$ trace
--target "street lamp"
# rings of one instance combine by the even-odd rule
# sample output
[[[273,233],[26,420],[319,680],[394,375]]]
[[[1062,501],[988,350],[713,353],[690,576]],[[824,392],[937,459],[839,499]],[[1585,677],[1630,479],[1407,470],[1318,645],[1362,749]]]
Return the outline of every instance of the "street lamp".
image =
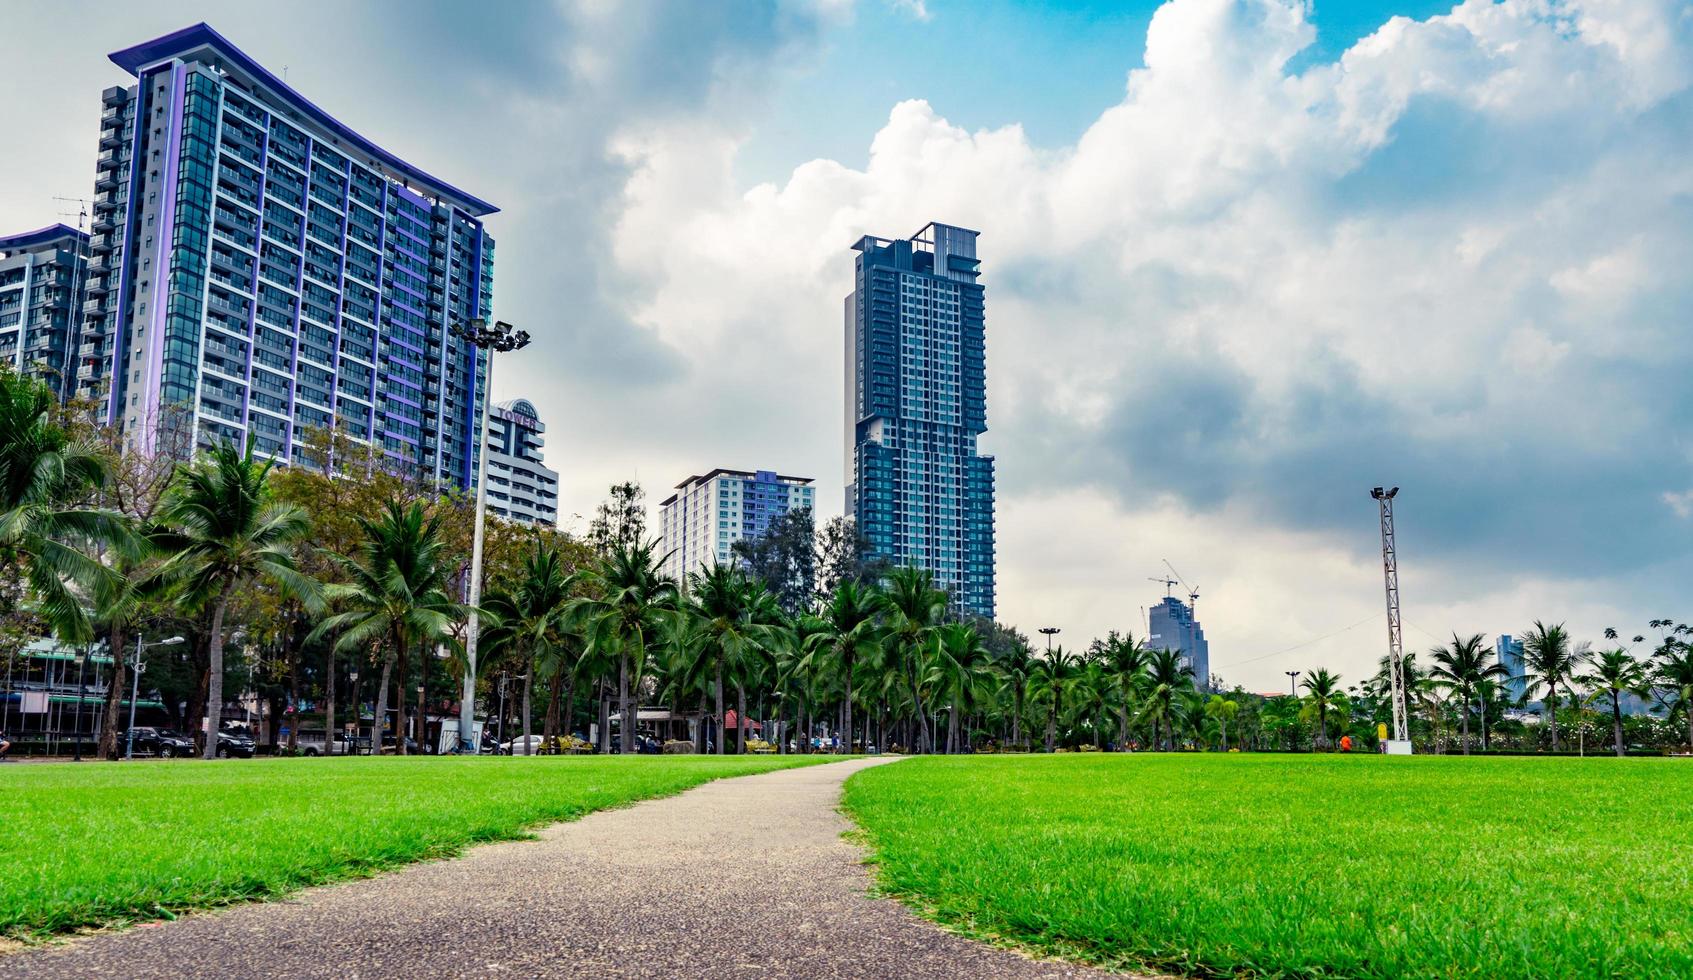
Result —
[[[77,707],[73,733],[73,761],[78,762],[82,761],[82,753],[81,749],[82,739],[81,724],[83,713],[83,703],[85,699],[85,670],[90,654],[90,649],[87,645],[75,656],[79,674]]]
[[[471,320],[468,328],[456,323],[450,327],[450,332],[473,347],[489,351],[486,383],[476,449],[478,462],[472,562],[468,595],[469,612],[465,645],[466,665],[460,711],[459,728],[460,753],[478,754],[479,746],[473,737],[476,666],[479,619],[477,608],[480,601],[485,520],[488,424],[491,401],[494,354],[519,350],[531,343],[529,334],[504,321],[497,321],[490,326],[485,317]]]
[[[1061,629],[1057,627],[1043,627],[1037,631],[1046,636],[1047,642],[1047,651],[1050,655],[1052,648],[1052,640],[1053,636],[1061,632]]]
[[[132,694],[130,703],[129,720],[126,738],[125,760],[133,760],[133,737],[140,676],[144,671],[146,666],[142,659],[144,649],[148,646],[162,646],[177,645],[186,641],[180,634],[152,644],[145,643],[142,636],[138,633],[132,676]]]
[[[1295,670],[1283,671],[1290,679],[1290,693],[1297,699],[1297,688],[1296,686],[1297,678],[1303,672]]]
[[[361,706],[358,698],[359,690],[358,684],[359,672],[356,667],[348,672],[351,689],[351,709],[354,716],[351,725],[351,731],[350,736],[347,740],[347,754],[357,756],[357,742],[360,723]]]

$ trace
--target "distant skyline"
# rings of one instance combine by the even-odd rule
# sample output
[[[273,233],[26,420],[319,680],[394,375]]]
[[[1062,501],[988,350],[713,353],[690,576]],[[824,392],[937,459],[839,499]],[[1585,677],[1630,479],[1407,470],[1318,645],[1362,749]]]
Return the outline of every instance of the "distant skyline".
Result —
[[[0,235],[44,226],[91,189],[101,89],[127,80],[106,54],[203,19],[327,110],[433,173],[499,202],[495,313],[531,331],[536,344],[496,372],[495,397],[530,399],[548,425],[547,464],[559,471],[562,524],[592,511],[610,482],[639,477],[655,505],[684,474],[751,462],[841,485],[840,297],[852,288],[844,250],[862,234],[906,234],[932,219],[978,229],[987,295],[988,430],[981,449],[998,457],[998,618],[1028,631],[1054,624],[1076,648],[1111,628],[1140,632],[1165,557],[1201,588],[1213,671],[1254,690],[1281,690],[1284,670],[1327,665],[1355,683],[1386,653],[1373,484],[1396,483],[1407,647],[1421,651],[1457,632],[1519,635],[1537,618],[1567,619],[1576,637],[1600,642],[1606,625],[1630,637],[1659,615],[1683,618],[1693,569],[1693,304],[1687,275],[1693,236],[1693,23],[1672,0],[1469,3],[1208,0],[1070,6],[905,0],[479,5],[311,0],[301,3],[16,4],[0,52],[14,81],[0,113]]]

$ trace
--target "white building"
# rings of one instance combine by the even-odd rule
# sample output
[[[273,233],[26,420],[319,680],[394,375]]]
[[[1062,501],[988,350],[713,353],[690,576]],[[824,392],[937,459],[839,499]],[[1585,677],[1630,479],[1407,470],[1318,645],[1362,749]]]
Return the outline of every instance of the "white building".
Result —
[[[683,583],[686,575],[706,566],[731,561],[734,541],[762,536],[775,518],[791,510],[813,507],[813,479],[778,475],[772,471],[742,471],[719,468],[700,476],[692,476],[676,485],[676,492],[662,502],[660,521],[666,559],[664,573]]]
[[[558,473],[543,464],[541,451],[545,426],[539,419],[534,406],[526,399],[497,403],[490,411],[487,470],[487,507],[490,514],[513,521],[555,526],[558,514]]]

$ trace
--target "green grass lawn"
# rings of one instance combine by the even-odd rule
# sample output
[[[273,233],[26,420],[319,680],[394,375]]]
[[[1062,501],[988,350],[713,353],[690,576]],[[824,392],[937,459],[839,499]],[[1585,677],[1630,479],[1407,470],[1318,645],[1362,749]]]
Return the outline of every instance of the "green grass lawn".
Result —
[[[671,794],[710,780],[829,760],[825,757],[742,757],[639,757],[278,759],[220,763],[168,762],[0,766],[0,935],[26,939],[75,928],[170,916],[178,911],[269,895],[454,853],[472,843],[521,837],[529,828],[629,802]]]
[[[1201,975],[1320,977],[1693,977],[1693,765],[1681,760],[1139,754],[922,758],[863,771],[847,782],[846,802],[876,849],[882,885],[940,921],[973,933],[1103,963]]]

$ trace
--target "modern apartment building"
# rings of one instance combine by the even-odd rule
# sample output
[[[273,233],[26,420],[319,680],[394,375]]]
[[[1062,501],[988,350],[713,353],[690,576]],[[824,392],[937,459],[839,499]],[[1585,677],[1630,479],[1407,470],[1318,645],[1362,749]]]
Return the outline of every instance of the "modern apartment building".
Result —
[[[792,510],[814,507],[812,478],[783,476],[771,471],[745,471],[719,468],[698,476],[692,476],[676,485],[676,492],[661,502],[660,519],[666,574],[681,582],[704,566],[731,562],[733,543],[739,540],[753,540],[766,533],[774,519]]]
[[[908,239],[861,238],[855,245],[855,289],[845,300],[845,433],[846,513],[856,521],[872,557],[894,565],[930,569],[961,611],[992,617],[995,609],[994,458],[978,454],[977,439],[986,429],[984,300],[974,231],[931,222]]]
[[[62,400],[72,389],[73,353],[87,259],[88,235],[61,223],[30,232],[0,237],[0,362],[11,364],[18,371],[46,382]]]
[[[1196,620],[1193,608],[1172,596],[1167,596],[1149,610],[1147,647],[1154,650],[1172,650],[1181,654],[1186,664],[1192,669],[1196,688],[1203,691],[1209,686],[1209,651],[1202,625]]]
[[[495,207],[438,179],[334,119],[203,23],[110,55],[136,82],[103,92],[86,317],[78,350],[77,391],[100,399],[134,445],[152,451],[165,424],[187,424],[195,446],[229,440],[288,462],[300,462],[305,429],[333,426],[382,448],[395,465],[447,485],[473,485],[487,357],[449,334],[449,325],[484,316],[491,302],[494,247],[481,222]]]
[[[544,465],[542,451],[545,428],[531,402],[519,399],[496,404],[490,411],[488,445],[486,504],[490,513],[512,521],[556,526],[558,513],[558,473]]]
[[[1514,702],[1522,701],[1526,695],[1527,687],[1523,640],[1507,634],[1497,636],[1495,648],[1498,662],[1505,667],[1506,676],[1500,680],[1507,697]]]

